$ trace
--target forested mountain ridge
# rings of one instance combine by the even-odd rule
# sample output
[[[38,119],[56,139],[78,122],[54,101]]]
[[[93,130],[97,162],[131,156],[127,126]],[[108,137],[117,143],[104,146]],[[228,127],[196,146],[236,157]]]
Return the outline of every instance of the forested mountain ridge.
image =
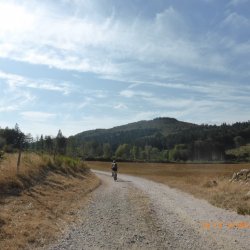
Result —
[[[200,125],[179,121],[173,118],[158,118],[148,121],[141,121],[108,129],[99,129],[87,131],[65,138],[60,129],[56,137],[45,135],[36,138],[36,140],[29,135],[24,135],[16,124],[14,129],[7,128],[3,129],[0,128],[0,151],[11,152],[22,149],[51,154],[62,154],[85,159],[103,159],[110,160],[114,158],[121,160],[144,161],[169,161],[173,162],[178,161],[212,162],[235,161],[250,161],[250,121],[246,122],[238,122],[233,124],[211,125],[204,124]]]
[[[143,120],[143,121],[136,122],[108,129],[99,129],[87,131],[77,134],[73,136],[77,141],[82,140],[90,141],[93,140],[102,143],[108,142],[112,144],[131,143],[139,142],[140,140],[155,137],[163,137],[183,131],[197,126],[197,125],[190,123],[179,121],[173,118],[157,118],[147,121]]]
[[[214,125],[200,125],[179,121],[173,118],[158,118],[148,121],[141,121],[108,129],[100,129],[83,132],[68,138],[68,147],[74,149],[72,153],[77,151],[86,158],[106,158],[115,157],[119,159],[129,160],[186,161],[212,161],[237,160],[250,160],[250,153],[246,153],[246,147],[241,150],[241,146],[246,146],[250,141],[250,122],[240,122],[230,125],[224,123],[220,126]]]

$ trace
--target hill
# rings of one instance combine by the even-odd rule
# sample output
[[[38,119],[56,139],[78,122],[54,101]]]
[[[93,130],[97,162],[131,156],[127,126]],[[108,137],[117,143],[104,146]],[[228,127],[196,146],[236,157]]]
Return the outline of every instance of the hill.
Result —
[[[199,125],[181,121],[173,118],[157,118],[149,121],[141,121],[108,129],[99,129],[83,132],[75,135],[68,138],[68,154],[75,155],[89,159],[99,159],[103,158],[108,159],[114,157],[121,160],[163,161],[217,161],[233,160],[248,161],[250,158],[250,153],[244,153],[244,157],[236,155],[231,149],[236,149],[250,143],[250,122],[238,122],[234,124],[210,125],[203,124]]]
[[[77,134],[71,138],[74,138],[77,142],[83,141],[95,141],[99,143],[110,143],[112,148],[117,146],[117,145],[126,143],[133,144],[137,144],[141,145],[145,142],[152,145],[152,140],[156,138],[160,139],[169,135],[172,134],[178,133],[197,126],[197,125],[190,123],[179,121],[173,118],[157,118],[152,120],[146,121],[145,120],[124,125],[115,127],[110,129],[99,129],[87,131]]]

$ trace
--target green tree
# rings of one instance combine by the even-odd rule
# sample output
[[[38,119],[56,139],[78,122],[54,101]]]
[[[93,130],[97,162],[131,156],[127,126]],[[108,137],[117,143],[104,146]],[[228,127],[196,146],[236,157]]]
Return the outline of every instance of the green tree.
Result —
[[[152,160],[158,161],[162,159],[162,157],[161,153],[159,149],[155,147],[153,147],[151,151],[151,157],[150,155],[151,159]]]
[[[15,151],[13,150],[18,148],[18,139],[19,135],[18,134],[19,128],[17,124],[16,125],[16,129],[11,129],[7,127],[2,131],[2,138],[4,138],[5,142],[4,150],[7,152],[11,152]]]
[[[0,149],[4,149],[3,148],[6,144],[6,142],[5,137],[4,139],[1,135],[0,138]]]
[[[119,145],[115,153],[115,156],[116,158],[125,159],[127,160],[130,159],[130,146],[127,144],[121,144],[123,145]]]
[[[52,154],[54,147],[54,143],[52,138],[50,137],[52,136],[45,136],[44,141],[44,146],[47,153]]]
[[[161,152],[162,156],[162,160],[165,161],[169,161],[169,150],[164,150]]]
[[[86,143],[85,141],[82,145],[84,159],[85,158],[91,157],[90,158],[94,157],[94,152],[92,144],[92,142],[87,141]]]
[[[145,161],[147,156],[146,155],[145,150],[143,148],[139,147],[139,158],[140,160],[144,160]]]
[[[148,145],[147,144],[144,148],[144,149],[146,156],[146,160],[149,161],[151,160],[152,146]]]
[[[245,144],[245,140],[244,139],[242,136],[237,136],[233,138],[235,145],[236,148],[238,148],[244,145]]]
[[[170,160],[175,161],[187,161],[190,154],[189,149],[188,151],[187,145],[183,144],[177,144],[179,145],[175,145],[174,149],[170,150],[169,155]]]
[[[77,144],[77,141],[75,137],[72,136],[68,138],[67,141],[67,154],[73,157],[75,157],[80,156],[79,147]]]
[[[131,153],[130,153],[132,157],[133,160],[137,160],[139,157],[139,148],[137,146],[133,146],[131,150]]]
[[[17,173],[19,173],[19,171],[21,159],[22,150],[23,150],[25,143],[25,136],[23,132],[21,132],[21,131],[18,124],[16,124],[15,127],[14,131],[15,131],[16,136],[15,143],[15,147],[18,148],[18,152],[17,169]]]
[[[66,154],[67,139],[64,137],[60,129],[59,129],[58,133],[56,137],[56,153],[58,153],[64,155]]]
[[[104,143],[103,146],[103,157],[107,159],[111,158],[112,154],[111,147],[109,143]]]
[[[42,155],[44,152],[44,139],[42,134],[39,141],[40,148]]]

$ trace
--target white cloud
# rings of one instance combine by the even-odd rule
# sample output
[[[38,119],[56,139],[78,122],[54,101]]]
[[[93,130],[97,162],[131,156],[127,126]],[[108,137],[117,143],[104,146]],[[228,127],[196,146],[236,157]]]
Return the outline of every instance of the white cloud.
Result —
[[[246,84],[234,83],[236,84],[228,84],[227,82],[219,81],[212,82],[206,81],[201,82],[185,83],[179,83],[181,82],[173,83],[152,81],[135,81],[125,80],[132,84],[128,86],[128,89],[121,92],[123,96],[128,97],[132,97],[136,95],[136,93],[146,93],[140,90],[146,86],[150,85],[155,87],[176,90],[186,94],[188,90],[194,95],[207,99],[211,100],[216,100],[228,102],[236,101],[241,102],[249,100],[248,95],[245,94],[250,92],[250,87]],[[159,106],[171,106],[185,105],[193,99],[178,100],[177,96],[173,101],[166,99],[168,98],[162,99],[151,93],[145,92],[150,95],[140,95],[146,100],[158,103]],[[166,93],[163,89],[161,93]]]
[[[107,98],[109,95],[110,94],[108,90],[97,90],[90,89],[82,91],[82,94],[86,95],[90,95],[93,98]]]
[[[231,0],[230,3],[230,5],[236,6],[242,4],[249,2],[249,0]]]
[[[189,100],[177,98],[172,99],[168,98],[152,97],[148,98],[144,98],[146,101],[151,103],[154,107],[165,108],[170,108],[174,109],[185,108],[193,105],[193,100]]]
[[[0,79],[6,80],[10,88],[15,89],[19,87],[31,88],[36,89],[41,89],[51,91],[56,91],[61,92],[66,95],[70,93],[71,92],[73,87],[72,84],[66,83],[55,83],[51,80],[50,79],[44,80],[38,79],[40,80],[35,80],[24,77],[20,75],[6,73],[0,70]]]
[[[78,107],[78,109],[80,109],[84,108],[92,103],[94,99],[89,97],[86,97],[84,101],[77,105]]]
[[[123,110],[128,108],[125,104],[121,103],[117,104],[114,106],[114,108],[119,110]]]
[[[238,54],[243,55],[250,55],[250,41],[247,42],[239,44],[236,46],[234,46],[233,51]]]
[[[19,33],[13,25],[8,27],[8,36],[5,31],[6,27],[0,25],[0,33],[4,44],[0,48],[1,56],[7,57],[18,60],[38,64],[43,64],[61,69],[65,69],[99,73],[103,74],[116,72],[116,70],[110,61],[105,57],[99,62],[99,56],[94,54],[94,49],[90,55],[88,52],[88,46],[94,47],[104,44],[109,38],[109,34],[112,30],[109,17],[100,22],[91,21],[84,18],[80,18],[69,16],[65,16],[58,12],[54,14],[54,10],[37,3],[31,11],[29,5],[22,5],[5,3],[5,14],[1,20],[3,24],[8,23],[9,18],[6,18],[19,10],[25,15],[29,14],[31,20],[29,21],[30,25],[29,29],[23,28],[22,23],[18,29]],[[13,17],[12,19],[17,20]]]
[[[152,96],[152,93],[141,91],[125,90],[121,91],[120,94],[121,96],[129,98],[137,96],[144,97],[148,97]]]
[[[32,24],[34,21],[34,17],[31,13],[21,6],[8,2],[10,3],[4,2],[6,3],[0,2],[0,36],[8,35],[10,33],[14,32],[17,34],[19,34],[23,32],[29,32],[32,28]]]
[[[32,105],[36,98],[33,94],[26,90],[20,89],[16,89],[8,88],[5,83],[1,81],[1,77],[0,80],[0,87],[2,91],[1,93],[0,106],[0,112],[11,112],[19,110],[21,110],[24,106],[29,104]]]
[[[0,104],[0,112],[6,112],[18,110],[18,106],[16,105],[10,105],[8,106]]]
[[[124,90],[120,92],[120,95],[126,97],[130,98],[134,96],[135,94],[135,92],[130,90]]]
[[[228,83],[216,82],[212,83],[208,82],[188,84],[181,83],[181,84],[153,82],[147,82],[137,83],[139,82],[132,83],[128,88],[128,92],[124,92],[127,97],[135,96],[135,93],[139,93],[146,85],[152,85],[159,88],[174,89],[171,92],[159,90],[160,95],[153,94],[149,97],[145,96],[141,96],[140,101],[142,106],[149,107],[155,116],[167,116],[189,121],[204,123],[214,121],[220,121],[220,116],[224,118],[221,121],[237,121],[237,119],[231,118],[227,118],[228,114],[229,110],[238,110],[238,114],[234,116],[239,118],[239,120],[244,120],[243,118],[249,103],[249,99],[250,87],[247,85],[229,85]],[[183,93],[182,97],[175,92],[172,92],[174,90]],[[192,94],[186,94],[188,89]],[[171,95],[167,93],[176,93]]]
[[[228,14],[228,16],[223,20],[222,25],[223,26],[228,26],[236,29],[239,28],[241,29],[248,28],[250,27],[250,20],[247,18],[235,12]]]
[[[157,32],[162,33],[162,32],[169,36],[173,36],[173,38],[177,38],[178,35],[183,35],[183,31],[184,33],[187,29],[186,25],[182,17],[173,7],[170,7],[164,10],[164,11],[157,14],[155,20],[155,27],[157,28]]]
[[[40,122],[45,122],[52,118],[56,117],[56,114],[44,112],[32,111],[25,111],[20,113],[23,118],[30,121],[35,122],[39,121]]]
[[[92,16],[88,15],[86,10],[83,15],[68,16],[65,12],[54,11],[57,9],[37,3],[33,4],[31,10],[28,4],[18,5],[16,1],[16,4],[6,4],[6,14],[3,18],[3,23],[8,20],[7,15],[13,15],[12,10],[20,9],[22,13],[29,13],[31,26],[28,30],[19,26],[20,32],[17,32],[12,26],[8,28],[8,35],[2,35],[3,42],[0,46],[0,53],[2,57],[6,57],[17,60],[37,64],[43,64],[62,69],[89,72],[112,77],[141,72],[143,74],[149,74],[144,64],[153,64],[156,71],[160,75],[164,74],[165,69],[160,66],[162,63],[171,65],[175,65],[202,70],[225,72],[230,72],[227,68],[227,63],[221,55],[216,51],[210,50],[207,53],[203,48],[205,40],[198,39],[194,36],[190,36],[191,31],[186,24],[186,20],[177,10],[172,7],[167,8],[157,14],[154,19],[150,21],[138,18],[131,21],[119,20],[115,15],[105,16]],[[97,4],[83,3],[75,0],[76,6],[84,10],[83,5],[91,8]],[[136,61],[136,65],[131,64],[130,61]],[[204,57],[206,57],[206,62],[204,65]],[[126,63],[120,63],[121,60]]]

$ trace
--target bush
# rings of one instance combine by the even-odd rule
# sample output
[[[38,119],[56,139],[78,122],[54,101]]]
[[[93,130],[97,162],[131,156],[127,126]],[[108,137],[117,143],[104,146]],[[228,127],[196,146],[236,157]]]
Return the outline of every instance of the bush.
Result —
[[[240,162],[241,161],[249,161],[250,157],[250,145],[248,144],[249,145],[241,146],[235,149],[231,149],[226,151],[227,157],[231,159],[234,159]]]
[[[81,160],[68,157],[64,156],[57,156],[54,161],[55,162],[49,161],[48,164],[50,167],[54,168],[66,174],[71,174],[74,172],[84,172],[88,169],[87,168],[83,162]]]
[[[14,153],[16,151],[13,146],[14,145],[5,145],[3,149],[6,153]]]
[[[4,151],[0,151],[0,159],[3,159],[4,155]]]
[[[63,163],[63,158],[59,156],[55,158],[54,162],[56,167],[62,167]]]
[[[4,138],[0,136],[0,149],[4,149],[2,148],[5,146],[6,142]]]
[[[241,206],[237,208],[237,213],[243,215],[250,215],[250,209],[249,209]]]
[[[210,180],[206,181],[203,185],[203,187],[207,188],[211,188],[217,186],[218,186],[218,184],[216,180]]]

